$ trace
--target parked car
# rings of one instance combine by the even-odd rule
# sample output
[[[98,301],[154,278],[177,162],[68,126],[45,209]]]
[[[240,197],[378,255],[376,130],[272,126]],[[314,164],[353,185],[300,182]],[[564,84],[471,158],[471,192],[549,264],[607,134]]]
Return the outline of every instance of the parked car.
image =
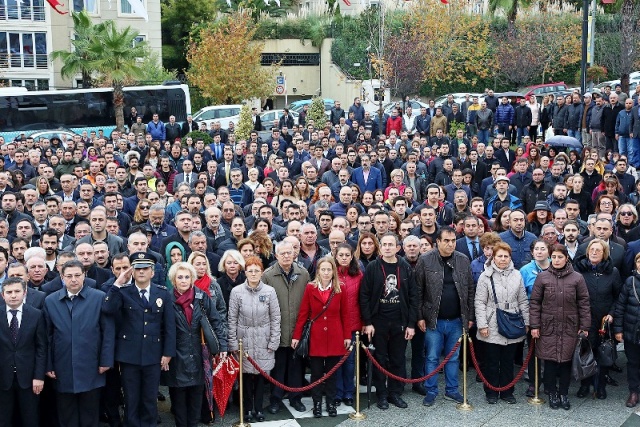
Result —
[[[239,120],[239,114],[243,104],[236,104],[234,105],[221,105],[204,107],[193,115],[193,120],[198,123],[205,122],[208,130],[210,127],[211,123],[219,121],[223,129],[228,129],[229,122],[233,121],[236,125]]]
[[[410,100],[409,102],[411,106],[414,113],[419,115],[421,107],[428,107],[428,103],[416,100]],[[385,113],[390,115],[393,109],[397,107],[402,107],[402,101],[395,101],[397,102],[392,102],[385,105],[384,108]]]
[[[284,112],[281,108],[276,110],[269,110],[264,112],[260,114],[261,121],[263,130],[269,131],[273,126],[275,120],[279,120],[279,119],[283,114]],[[294,120],[294,124],[298,126],[298,119],[299,115],[298,112],[290,110],[289,112],[292,116]]]
[[[77,133],[69,129],[63,128],[59,128],[57,129],[41,130],[37,132],[33,133],[28,136],[36,141],[43,139],[47,139],[51,140],[53,138],[59,138],[62,142],[66,142],[68,139],[72,139]]]
[[[484,101],[484,94],[478,93],[452,93],[454,98],[454,102],[460,105],[466,101],[466,95],[469,94],[470,96],[470,101],[476,95],[480,104]],[[436,106],[440,106],[444,105],[447,101],[449,93],[439,97],[434,100]]]
[[[526,97],[533,95],[537,95],[536,96],[565,91],[569,89],[567,85],[563,82],[554,82],[556,83],[551,83],[535,85],[524,87],[519,89],[518,92],[522,94]]]
[[[291,112],[295,112],[299,113],[303,109],[304,105],[310,105],[313,99],[307,99],[305,100],[301,100],[295,101],[290,103],[288,107]],[[335,100],[326,98],[323,98],[325,109],[325,113],[328,118],[330,115],[330,111],[333,107],[335,103]],[[348,111],[348,106],[342,104],[342,108]]]

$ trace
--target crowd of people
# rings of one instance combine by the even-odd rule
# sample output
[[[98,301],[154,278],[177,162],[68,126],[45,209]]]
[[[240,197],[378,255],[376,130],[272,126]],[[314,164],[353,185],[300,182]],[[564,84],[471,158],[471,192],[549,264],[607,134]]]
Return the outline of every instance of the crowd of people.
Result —
[[[374,357],[388,371],[400,377],[419,378],[436,369],[443,355],[453,354],[444,368],[446,401],[463,402],[459,387],[460,350],[453,351],[464,330],[471,335],[484,378],[495,388],[509,385],[534,340],[551,409],[568,408],[572,356],[580,335],[597,348],[605,338],[599,333],[603,322],[611,325],[612,335],[626,347],[629,408],[637,405],[640,391],[640,309],[636,279],[640,280],[640,183],[634,154],[640,153],[638,99],[615,92],[571,94],[569,107],[564,98],[522,99],[516,108],[488,91],[481,103],[471,96],[460,106],[450,96],[445,105],[422,108],[418,115],[399,105],[385,121],[366,112],[357,97],[346,112],[337,102],[325,123],[314,123],[303,110],[296,125],[286,110],[265,139],[259,137],[263,125],[254,109],[255,129],[245,141],[215,122],[206,130],[214,141],[208,145],[188,133],[201,127],[189,117],[186,124],[162,123],[157,115],[146,125],[132,109],[128,132],[86,133],[67,140],[26,138],[0,142],[0,283],[8,320],[0,330],[0,409],[0,425],[91,426],[103,420],[114,426],[156,426],[160,384],[168,387],[177,427],[212,421],[205,390],[202,345],[214,337],[221,359],[237,353],[239,342],[262,370],[287,387],[301,388],[308,368],[313,383],[331,370],[350,349],[358,331],[375,348]],[[285,397],[295,411],[306,412],[301,393],[269,386],[257,368],[247,362],[243,373],[245,420],[263,421],[282,410]],[[314,417],[335,416],[339,405],[353,405],[356,387],[355,351],[335,373],[311,391]],[[403,383],[373,370],[378,409],[406,408]],[[607,399],[606,387],[621,369],[615,364],[582,381],[576,396]],[[503,311],[521,314],[526,330],[516,338],[505,336],[497,319]],[[583,149],[569,151],[544,144],[548,129],[583,140]],[[412,387],[429,407],[439,398],[438,374]],[[513,387],[499,393],[484,385],[488,404],[518,402]],[[530,358],[528,396],[534,395],[534,358]],[[298,355],[310,322],[308,357]],[[464,129],[449,129],[452,122],[465,122]]]

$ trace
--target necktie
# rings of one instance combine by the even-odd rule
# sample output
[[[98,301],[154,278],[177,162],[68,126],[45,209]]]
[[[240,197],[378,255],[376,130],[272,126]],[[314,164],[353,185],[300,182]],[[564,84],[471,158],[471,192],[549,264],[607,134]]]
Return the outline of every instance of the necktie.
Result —
[[[216,144],[215,149],[216,147],[216,158],[219,159],[221,157],[220,152],[220,144]]]
[[[472,167],[473,172],[477,171],[476,170],[476,164],[473,164]]]
[[[227,185],[229,184],[230,180],[230,165],[226,164],[225,165],[225,172]]]
[[[17,316],[18,310],[16,309],[13,309],[9,310],[13,317],[12,318],[10,324],[10,332],[13,343],[15,344],[17,343],[18,333],[19,329]]]
[[[141,289],[140,292],[140,296],[143,302],[143,306],[146,308],[149,308],[149,302],[146,296],[147,290],[145,289]]]
[[[44,225],[40,225],[39,227],[40,231],[41,236],[44,231]]]
[[[476,241],[472,241],[472,258],[475,259],[478,257],[478,252],[477,243]]]
[[[185,173],[185,180],[187,184],[190,184],[190,174]]]

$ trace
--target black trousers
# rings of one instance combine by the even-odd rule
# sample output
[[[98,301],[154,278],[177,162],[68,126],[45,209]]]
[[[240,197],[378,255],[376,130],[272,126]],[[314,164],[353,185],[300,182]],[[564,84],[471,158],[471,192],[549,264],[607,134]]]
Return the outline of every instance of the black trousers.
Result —
[[[309,359],[311,371],[311,376],[310,380],[312,384],[323,376],[323,375],[334,367],[341,358],[338,356],[318,357],[314,356],[310,356]],[[321,384],[311,390],[312,396],[314,402],[321,402],[323,390],[326,396],[326,402],[331,403],[335,400],[336,394],[336,375],[332,375]]]
[[[56,398],[57,400],[55,389],[55,380],[45,376],[44,387],[40,395],[40,405],[39,409],[40,419],[40,427],[59,427],[60,425],[58,420]]]
[[[170,392],[176,427],[197,427],[200,417],[200,416],[204,385],[195,385],[197,386],[183,387],[171,387]]]
[[[404,337],[405,335],[405,330],[399,323],[393,322],[381,322],[374,323],[375,332],[372,339],[372,343],[375,348],[375,359],[387,370],[395,375],[406,377],[406,359],[405,354],[407,342]],[[400,395],[404,389],[403,383],[392,379],[388,379],[379,370],[374,368],[373,378],[376,389],[376,395],[379,397],[386,397],[390,394]]]
[[[514,377],[514,356],[518,345],[517,343],[506,345],[502,345],[484,342],[484,355],[486,360],[491,362],[483,365],[483,372],[485,377],[490,384],[495,387],[502,387],[510,383]],[[487,397],[499,397],[499,394],[500,393],[490,390],[485,384],[484,389]],[[513,387],[500,394],[502,398],[513,396]]]
[[[33,388],[28,388],[24,389],[19,386],[15,373],[12,386],[7,390],[0,390],[0,427],[11,427],[14,425],[13,420],[19,421],[17,425],[25,427],[30,426],[39,426],[39,415],[38,410],[39,396],[33,393]]]
[[[627,375],[629,391],[634,392],[640,392],[640,345],[633,343],[630,341],[624,341],[625,354],[627,358]]]
[[[425,375],[424,371],[426,354],[425,347],[425,333],[419,329],[421,328],[416,327],[414,336],[410,342],[411,348],[411,379],[419,378]]]
[[[159,388],[161,368],[159,363],[147,366],[141,366],[120,362],[121,380],[124,393],[125,405],[125,420],[124,424],[127,426],[146,427],[157,427],[157,393]]]
[[[581,381],[581,386],[588,386],[593,385],[598,388],[602,389],[606,388],[606,380],[605,376],[609,375],[609,367],[599,367],[598,374],[592,376]],[[599,347],[602,341],[602,337],[599,335],[598,330],[592,328],[589,333],[588,339],[595,354],[595,350]]]
[[[558,392],[561,395],[568,395],[568,391],[570,382],[572,365],[572,361],[564,362],[558,362],[545,360],[544,365],[544,386],[546,391],[550,393]],[[559,377],[559,386],[558,388],[557,381]]]
[[[279,347],[275,354],[275,365],[270,375],[279,382],[291,387],[301,387],[303,375],[302,366],[302,359],[294,354],[292,347]],[[281,401],[285,393],[283,389],[274,386],[271,395],[271,401]],[[290,402],[301,398],[300,393],[289,393],[289,398]]]
[[[106,372],[106,386],[102,389],[101,402],[101,412],[107,415],[110,425],[119,425],[121,421],[119,408],[122,403],[122,397],[120,375],[119,364],[116,362],[114,367]]]
[[[79,393],[57,393],[57,397],[58,415],[60,424],[65,427],[97,427],[99,424],[99,408],[101,387],[90,391]]]
[[[259,374],[251,374],[247,373],[243,374],[244,394],[244,411],[262,411],[264,404],[264,397],[265,381],[263,376]]]

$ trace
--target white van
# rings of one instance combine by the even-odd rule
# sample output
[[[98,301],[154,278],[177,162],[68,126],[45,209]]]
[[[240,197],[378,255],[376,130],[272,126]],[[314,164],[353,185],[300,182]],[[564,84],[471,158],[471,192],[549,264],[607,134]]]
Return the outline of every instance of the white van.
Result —
[[[233,121],[236,126],[238,124],[240,111],[242,107],[242,104],[236,104],[234,105],[221,105],[204,107],[193,115],[193,120],[199,124],[203,122],[206,123],[207,130],[210,130],[211,123],[219,121],[223,129],[228,129],[229,122]]]

